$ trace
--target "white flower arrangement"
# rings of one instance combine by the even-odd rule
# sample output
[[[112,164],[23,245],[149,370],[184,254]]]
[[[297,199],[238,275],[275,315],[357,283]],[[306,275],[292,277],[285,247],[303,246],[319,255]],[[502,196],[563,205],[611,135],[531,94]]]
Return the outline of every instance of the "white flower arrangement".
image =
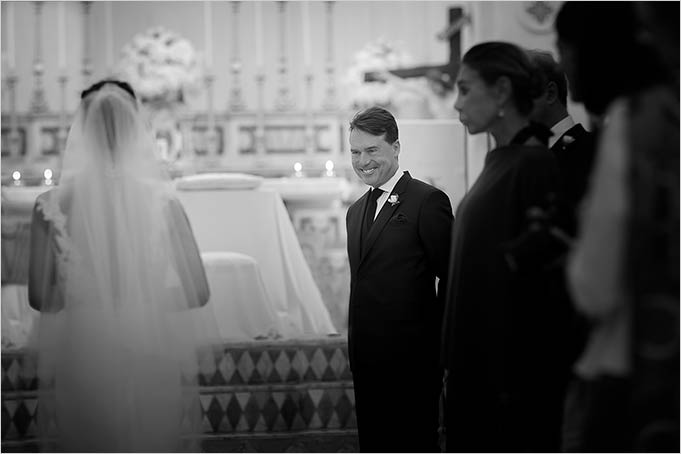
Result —
[[[122,56],[116,68],[116,75],[131,84],[142,101],[148,103],[183,103],[188,92],[193,92],[199,89],[202,77],[202,71],[194,49],[190,42],[176,33],[160,27],[155,27],[135,36],[131,42],[124,46],[121,52]]]
[[[387,107],[390,105],[396,88],[389,82],[374,81],[368,82],[364,80],[365,73],[375,71],[385,71],[410,66],[412,60],[410,55],[401,49],[400,45],[387,41],[383,37],[369,43],[354,55],[354,64],[347,70],[344,81],[348,91],[350,108],[359,109],[375,105]]]

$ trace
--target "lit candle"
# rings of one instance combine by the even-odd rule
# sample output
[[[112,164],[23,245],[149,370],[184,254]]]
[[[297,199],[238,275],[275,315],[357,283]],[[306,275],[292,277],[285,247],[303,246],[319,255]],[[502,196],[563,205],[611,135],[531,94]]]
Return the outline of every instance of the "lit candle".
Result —
[[[105,1],[105,15],[106,37],[106,62],[107,68],[112,69],[114,62],[114,53],[113,32],[112,1]]]
[[[15,34],[14,30],[15,20],[14,2],[7,2],[7,60],[8,66],[10,71],[14,71],[15,67]]]
[[[52,185],[52,178],[53,174],[52,170],[48,168],[49,169],[45,169],[43,174],[44,176],[44,181],[45,185]]]
[[[204,3],[204,29],[205,63],[207,69],[210,69],[212,66],[212,58],[213,54],[212,45],[212,13],[211,2],[207,0]]]
[[[295,176],[297,177],[301,177],[303,176],[302,171],[302,165],[300,162],[296,162],[294,165]]]
[[[333,176],[334,176],[334,165],[333,161],[329,160],[328,159],[325,165],[326,171],[326,175],[330,177]]]
[[[65,18],[65,5],[63,1],[57,2],[58,28],[58,63],[60,71],[64,72],[66,69],[66,42],[65,35],[66,31]]]
[[[303,48],[303,57],[304,65],[305,69],[309,72],[311,65],[311,51],[310,28],[309,5],[309,1],[305,1],[301,3],[301,13]]]
[[[257,71],[261,72],[264,65],[263,52],[263,47],[262,10],[262,6],[261,2],[257,1],[254,4],[254,14],[255,52],[255,58]]]
[[[12,173],[12,177],[14,185],[21,185],[21,174],[19,171],[15,171]]]

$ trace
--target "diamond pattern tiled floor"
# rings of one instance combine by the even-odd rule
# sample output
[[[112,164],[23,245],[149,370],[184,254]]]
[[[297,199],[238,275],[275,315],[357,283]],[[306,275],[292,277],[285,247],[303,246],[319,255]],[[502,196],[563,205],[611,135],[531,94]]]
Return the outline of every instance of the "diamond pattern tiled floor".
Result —
[[[337,449],[353,451],[356,446],[356,425],[352,379],[347,360],[346,338],[331,338],[284,341],[256,341],[248,343],[230,344],[200,354],[198,382],[200,386],[199,403],[203,413],[203,429],[207,446],[231,446],[234,441],[231,437],[257,437],[243,439],[240,445],[242,449],[249,443],[263,444],[270,435],[285,439],[286,434],[304,431],[312,431],[320,436],[333,433],[345,441]],[[2,435],[3,447],[34,446],[36,442],[35,414],[37,406],[35,370],[21,351],[9,351],[2,354]],[[292,440],[290,445],[295,449],[296,441]],[[218,442],[216,436],[227,437]]]

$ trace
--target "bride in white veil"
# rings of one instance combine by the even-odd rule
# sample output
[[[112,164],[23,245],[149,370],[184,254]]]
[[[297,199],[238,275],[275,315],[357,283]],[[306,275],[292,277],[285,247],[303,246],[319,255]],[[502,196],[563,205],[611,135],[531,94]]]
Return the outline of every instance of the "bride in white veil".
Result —
[[[54,440],[58,450],[74,451],[165,452],[197,448],[187,442],[200,433],[201,419],[197,382],[197,352],[217,340],[217,328],[210,330],[205,320],[195,326],[196,309],[208,302],[209,290],[199,252],[184,211],[175,197],[171,183],[155,159],[153,137],[132,89],[124,82],[102,81],[82,93],[82,101],[67,140],[59,186],[37,198],[33,215],[29,280],[29,303],[41,312],[37,338],[33,346],[37,350],[39,387],[38,429],[42,440]]]

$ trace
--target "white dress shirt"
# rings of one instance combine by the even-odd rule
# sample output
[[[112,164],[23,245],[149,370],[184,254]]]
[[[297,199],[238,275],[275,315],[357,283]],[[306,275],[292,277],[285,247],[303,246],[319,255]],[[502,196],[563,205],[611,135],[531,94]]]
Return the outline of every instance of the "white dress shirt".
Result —
[[[549,139],[549,148],[553,147],[558,140],[562,137],[562,135],[575,125],[573,118],[569,115],[568,115],[550,128],[553,134]]]
[[[386,202],[397,183],[403,175],[403,172],[399,166],[394,175],[386,182],[378,187],[379,190],[380,188],[383,192],[377,200],[377,206],[376,211],[374,217],[374,221],[382,208]]]

